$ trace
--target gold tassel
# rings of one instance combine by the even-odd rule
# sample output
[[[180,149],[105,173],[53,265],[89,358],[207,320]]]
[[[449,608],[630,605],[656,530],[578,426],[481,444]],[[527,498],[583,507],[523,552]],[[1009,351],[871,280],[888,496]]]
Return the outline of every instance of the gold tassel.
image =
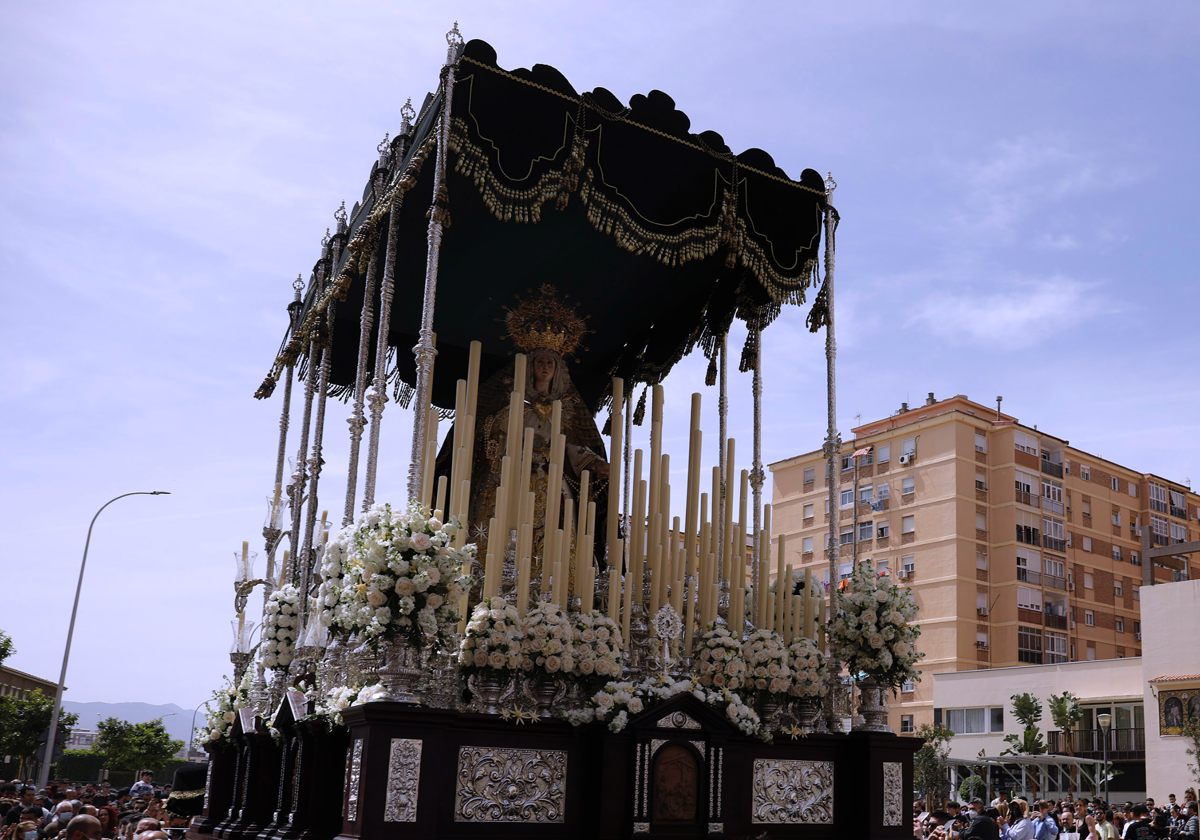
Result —
[[[710,387],[716,384],[718,370],[717,368],[716,355],[715,351],[713,355],[710,359],[705,379],[705,384]]]
[[[633,416],[633,424],[638,426],[642,425],[644,419],[648,386],[645,386],[640,397]]]

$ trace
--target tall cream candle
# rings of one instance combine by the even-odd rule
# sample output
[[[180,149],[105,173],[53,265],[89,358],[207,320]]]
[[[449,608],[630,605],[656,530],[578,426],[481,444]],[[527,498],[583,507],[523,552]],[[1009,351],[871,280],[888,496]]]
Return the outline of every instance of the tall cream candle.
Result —
[[[819,650],[826,651],[826,623],[827,607],[826,602],[823,598],[819,603],[819,607],[817,631],[817,642]]]
[[[289,549],[284,549],[280,569],[278,581],[278,587],[284,586],[286,582],[286,576],[288,568],[290,552]]]
[[[785,595],[785,535],[780,534],[777,541],[778,545],[777,566],[776,578],[777,582],[776,592],[774,628],[781,633],[786,617],[784,613]]]
[[[624,581],[623,600],[623,609],[621,627],[622,639],[626,639],[630,638],[630,630],[632,607],[634,602],[633,595],[636,590],[641,588],[637,580],[627,576]]]
[[[590,480],[590,470],[583,470],[580,479],[580,487],[577,514],[575,548],[575,568],[580,567],[582,558],[589,555],[583,554],[583,539],[587,532],[587,511],[589,502]],[[574,594],[574,580],[568,580],[568,597]]]
[[[521,557],[518,562],[518,576],[515,595],[516,599],[516,606],[520,617],[524,619],[529,601],[530,559],[527,557]]]
[[[439,520],[445,521],[444,513],[446,509],[448,485],[448,476],[443,475],[438,478],[437,485],[436,500],[434,504],[434,510],[435,514]]]
[[[613,552],[619,535],[620,516],[622,511],[620,498],[621,486],[620,476],[623,472],[623,421],[624,381],[620,378],[612,378],[612,400],[608,487],[606,517],[606,543],[610,565],[622,566],[622,560]]]

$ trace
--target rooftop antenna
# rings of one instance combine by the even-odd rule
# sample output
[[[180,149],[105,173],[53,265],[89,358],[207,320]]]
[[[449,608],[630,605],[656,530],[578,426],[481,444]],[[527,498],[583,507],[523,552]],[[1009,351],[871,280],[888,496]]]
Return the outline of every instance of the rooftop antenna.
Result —
[[[1003,398],[1002,396],[996,396],[997,408],[997,421],[1001,420],[1001,405]]]

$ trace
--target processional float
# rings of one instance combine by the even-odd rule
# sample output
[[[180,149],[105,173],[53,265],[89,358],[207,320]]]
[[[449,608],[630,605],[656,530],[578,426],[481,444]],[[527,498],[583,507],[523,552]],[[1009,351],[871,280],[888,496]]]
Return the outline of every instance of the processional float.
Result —
[[[658,90],[623,105],[603,87],[579,94],[554,67],[503,70],[488,43],[462,40],[455,27],[437,91],[416,111],[406,104],[397,136],[381,143],[360,201],[338,211],[307,283],[297,279],[287,335],[256,398],[283,395],[274,489],[264,530],[267,571],[257,580],[248,543],[238,555],[233,682],[216,694],[203,737],[211,757],[204,814],[192,824],[190,837],[250,838],[561,836],[832,836],[839,823],[882,839],[908,836],[915,740],[894,738],[876,708],[867,725],[843,734],[846,700],[821,585],[787,566],[782,538],[770,589],[770,507],[762,504],[761,422],[763,333],[785,305],[800,305],[818,288],[808,326],[826,330],[830,464],[840,451],[833,406],[833,183],[809,169],[793,180],[757,148],[734,155],[716,132],[691,133],[688,117]],[[671,454],[663,449],[663,380],[676,362],[696,348],[711,361],[705,385],[718,387],[718,467],[702,475],[701,394],[692,395],[685,510],[671,510]],[[735,441],[726,437],[728,334],[735,317],[749,328],[738,369],[753,373],[754,434],[750,467],[737,474]],[[380,461],[380,440],[389,401],[413,411],[407,499],[376,503],[377,471],[402,468]],[[329,520],[321,478],[328,408],[350,404],[349,474],[338,527]],[[252,646],[246,600],[260,582],[266,591],[260,644]],[[650,402],[650,452],[630,444]],[[837,580],[837,520],[830,522],[830,580]],[[843,615],[834,586],[829,614]],[[439,448],[439,423],[454,419]],[[608,408],[603,435],[593,418]]]

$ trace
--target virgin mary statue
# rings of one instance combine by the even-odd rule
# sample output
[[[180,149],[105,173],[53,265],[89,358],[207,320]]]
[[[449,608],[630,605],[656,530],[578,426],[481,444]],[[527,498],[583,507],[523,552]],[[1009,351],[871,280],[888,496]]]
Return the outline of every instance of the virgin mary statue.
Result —
[[[534,430],[530,489],[535,493],[532,575],[536,578],[540,572],[545,535],[548,494],[560,493],[559,520],[550,527],[561,527],[565,500],[572,499],[577,510],[582,472],[590,472],[588,501],[597,500],[596,555],[603,558],[604,513],[609,469],[604,444],[593,417],[571,381],[566,359],[578,346],[586,330],[582,319],[558,299],[552,286],[542,286],[539,296],[509,311],[505,319],[509,337],[526,356],[523,428]],[[513,388],[513,370],[508,366],[479,386],[480,415],[485,417],[479,428],[473,476],[470,521],[482,557],[486,553],[487,524],[494,513],[502,459],[506,451],[510,409],[508,400]],[[549,487],[549,464],[553,403],[561,401],[561,433],[565,435],[566,443],[561,486]],[[488,415],[489,406],[499,407]]]

